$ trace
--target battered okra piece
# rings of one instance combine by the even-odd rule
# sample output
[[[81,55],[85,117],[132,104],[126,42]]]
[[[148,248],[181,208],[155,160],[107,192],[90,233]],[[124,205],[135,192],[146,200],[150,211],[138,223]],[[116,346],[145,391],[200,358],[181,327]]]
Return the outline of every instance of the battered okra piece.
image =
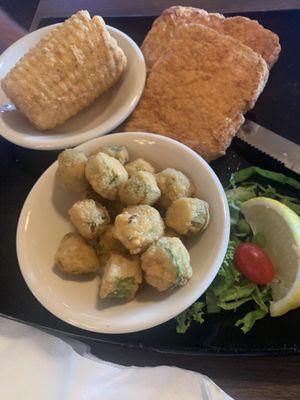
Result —
[[[135,174],[131,175],[127,181],[121,186],[119,191],[119,195],[121,202],[127,205],[132,205],[147,204],[152,205],[160,198],[161,192],[157,185],[156,180],[153,174],[149,172],[145,171],[137,171]]]
[[[155,169],[150,163],[145,160],[141,158],[139,158],[125,165],[125,169],[126,169],[129,175],[131,175],[139,171],[146,171],[150,172],[154,174],[155,173]]]
[[[108,225],[105,229],[104,231],[99,238],[98,250],[97,251],[101,266],[102,265],[103,265],[107,262],[110,257],[112,252],[122,253],[126,253],[127,249],[123,246],[121,242],[113,236],[113,229],[114,229],[113,225]]]
[[[69,274],[76,275],[86,273],[95,272],[99,268],[100,264],[96,252],[93,247],[88,244],[79,234],[75,233],[67,233],[62,239],[59,246],[55,256],[55,260],[59,268],[64,272]]]
[[[128,162],[129,158],[128,152],[125,146],[119,144],[115,144],[111,143],[109,144],[103,145],[100,150],[102,152],[107,154],[112,157],[116,159],[123,165]]]
[[[91,156],[88,160],[85,170],[85,174],[88,181],[92,187],[94,191],[98,193],[103,197],[110,200],[115,200],[117,197],[118,191],[121,185],[127,181],[128,175],[125,169],[120,162],[116,159],[104,153],[100,152],[95,155]]]
[[[164,208],[169,207],[172,203],[174,201],[179,198],[191,196],[194,192],[194,186],[186,176],[180,171],[173,168],[168,168],[156,174],[157,183],[161,191],[161,197],[158,203]]]
[[[165,219],[167,226],[173,229],[177,232],[182,235],[195,235],[201,233],[205,230],[209,223],[210,217],[209,211],[209,207],[208,203],[204,201],[197,198],[180,198],[172,203],[172,205],[168,209],[166,213],[166,219]]]
[[[99,295],[101,299],[111,297],[120,298],[126,300],[132,300],[142,281],[142,277],[139,258],[137,257],[133,258],[129,256],[113,253],[110,257],[105,267],[103,277],[101,282]]]
[[[142,263],[142,268],[144,272],[144,277],[147,283],[161,292],[179,286],[185,285],[192,275],[192,270],[189,253],[179,238],[173,237],[162,237],[149,247],[141,257]]]
[[[69,210],[69,214],[71,221],[80,234],[87,240],[91,240],[96,239],[110,221],[110,217],[108,212],[106,208],[92,199],[78,200]]]
[[[88,183],[85,177],[85,169],[87,161],[86,155],[78,150],[74,149],[67,149],[58,155],[58,168],[56,173],[57,179],[60,185],[61,186],[68,190],[70,190],[78,193],[84,191],[88,187]]]
[[[122,212],[122,211],[126,206],[124,203],[123,205],[119,199],[118,199],[114,201],[106,199],[92,189],[90,185],[89,186],[82,194],[82,199],[91,199],[105,207],[108,211],[110,216],[110,219],[113,221],[118,214]]]
[[[122,213],[117,216],[115,220],[115,224],[113,233],[114,237],[120,240],[124,246],[128,249],[131,254],[137,254],[143,251],[151,244],[162,236],[164,232],[164,223],[158,211],[154,208],[148,205],[140,205],[136,206],[131,206],[124,209]]]

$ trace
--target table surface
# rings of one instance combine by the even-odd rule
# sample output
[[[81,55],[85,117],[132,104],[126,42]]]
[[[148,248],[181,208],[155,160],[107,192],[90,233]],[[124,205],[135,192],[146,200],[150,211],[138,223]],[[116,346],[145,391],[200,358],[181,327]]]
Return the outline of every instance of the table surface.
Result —
[[[166,8],[173,5],[181,5],[199,7],[211,12],[231,13],[236,12],[258,11],[286,9],[300,9],[300,0],[190,0],[184,0],[180,1],[172,0],[153,0],[149,1],[143,0],[71,0],[67,1],[55,0],[40,0],[31,28],[32,29],[36,28],[41,18],[48,17],[67,16],[81,9],[88,9],[92,15],[98,13],[104,16],[121,16],[128,15],[132,16],[141,15],[158,15]]]
[[[300,357],[296,356],[282,357],[246,357],[210,356],[202,355],[194,356],[166,354],[99,343],[87,341],[91,348],[92,353],[105,360],[125,365],[149,366],[166,365],[171,365],[200,372],[207,375],[235,399],[244,400],[276,400],[282,399],[289,400],[300,398],[300,381],[299,377],[300,363]],[[207,9],[208,11],[229,12],[258,11],[282,9],[300,9],[300,0],[217,0],[187,1],[157,0],[148,1],[138,0],[72,0],[68,1],[54,0],[40,0],[31,26],[31,30],[36,28],[41,18],[67,16],[80,9],[88,9],[92,14],[98,13],[104,16],[145,15],[156,15],[170,5],[178,4],[196,6]]]

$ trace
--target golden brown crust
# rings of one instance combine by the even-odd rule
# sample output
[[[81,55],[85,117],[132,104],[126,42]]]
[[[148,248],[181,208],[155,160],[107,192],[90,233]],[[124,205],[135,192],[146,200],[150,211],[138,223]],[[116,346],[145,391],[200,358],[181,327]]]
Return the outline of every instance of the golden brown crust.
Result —
[[[141,47],[149,70],[153,65],[167,49],[171,40],[176,33],[177,28],[187,23],[198,23],[209,27],[217,31],[231,36],[251,48],[263,57],[267,63],[270,69],[277,60],[281,49],[278,36],[270,30],[266,29],[256,21],[240,16],[230,18],[226,18],[220,14],[207,13],[205,10],[189,7],[174,6],[167,9],[154,22]]]
[[[199,24],[186,24],[179,28],[168,49],[154,65],[149,75],[144,94],[138,106],[125,125],[125,131],[145,131],[157,133],[171,137],[180,141],[191,147],[208,160],[212,160],[224,154],[232,139],[244,120],[243,114],[252,107],[263,89],[268,77],[268,68],[261,56],[239,42],[226,35],[220,34],[211,29]]]
[[[265,59],[270,70],[278,59],[281,49],[278,35],[265,28],[256,21],[240,16],[233,17],[225,19],[222,23],[222,32],[231,36],[236,39],[241,41],[245,45],[251,48]]]
[[[150,70],[153,65],[158,59],[168,48],[170,41],[173,37],[177,28],[187,23],[200,23],[207,26],[214,27],[218,25],[220,20],[224,19],[224,16],[220,14],[210,14],[202,9],[190,7],[174,6],[165,10],[154,22],[151,29],[148,33],[141,47],[143,53],[146,61],[147,66]]]
[[[2,88],[15,105],[25,114],[38,129],[50,129],[63,122],[87,106],[97,97],[109,88],[118,80],[126,65],[126,57],[116,41],[110,35],[102,18],[97,16],[90,18],[88,11],[80,11],[43,37],[34,48],[27,53],[6,76],[2,81]]]

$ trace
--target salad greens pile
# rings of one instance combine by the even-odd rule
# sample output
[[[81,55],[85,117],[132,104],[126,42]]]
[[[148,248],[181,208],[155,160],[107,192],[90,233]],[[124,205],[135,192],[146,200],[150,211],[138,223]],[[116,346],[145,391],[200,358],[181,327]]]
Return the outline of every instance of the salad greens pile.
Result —
[[[185,333],[193,322],[204,323],[206,314],[217,313],[223,310],[236,310],[247,302],[250,310],[240,319],[235,322],[235,326],[240,327],[244,333],[249,332],[257,320],[264,318],[269,312],[269,303],[271,299],[271,291],[267,285],[258,285],[250,281],[239,272],[234,263],[235,251],[238,245],[243,242],[252,242],[264,248],[266,244],[265,237],[260,233],[253,235],[250,227],[240,211],[240,207],[243,202],[261,196],[275,199],[286,205],[300,216],[300,202],[298,198],[279,193],[276,187],[280,184],[293,189],[300,190],[300,183],[294,179],[281,174],[256,167],[250,167],[231,174],[229,187],[226,192],[230,213],[231,233],[227,251],[221,267],[211,286],[207,289],[204,300],[196,302],[189,308],[177,317],[177,333]],[[263,178],[263,184],[259,181]]]

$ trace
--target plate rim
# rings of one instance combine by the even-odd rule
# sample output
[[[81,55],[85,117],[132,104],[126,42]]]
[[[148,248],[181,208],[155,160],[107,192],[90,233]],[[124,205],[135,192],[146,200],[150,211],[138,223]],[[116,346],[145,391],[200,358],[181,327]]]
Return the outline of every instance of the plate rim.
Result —
[[[147,71],[145,60],[142,51],[134,40],[124,32],[107,24],[106,26],[109,32],[113,32],[121,37],[131,46],[135,53],[137,61],[141,63],[140,67],[142,68],[140,75],[139,73],[140,86],[136,92],[134,100],[127,107],[121,116],[120,115],[114,123],[114,116],[111,116],[112,122],[109,126],[104,129],[99,133],[99,129],[100,125],[86,131],[79,133],[73,133],[71,137],[52,140],[32,142],[22,138],[22,134],[18,133],[13,130],[8,132],[0,127],[0,135],[8,141],[24,148],[47,151],[52,150],[59,150],[64,148],[77,146],[85,142],[104,135],[109,132],[113,131],[117,127],[122,124],[133,111],[138,103],[144,90],[146,81]],[[7,57],[7,53],[13,50],[23,42],[27,40],[29,36],[33,36],[38,32],[49,31],[62,23],[55,23],[38,29],[27,34],[19,39],[5,50],[0,56],[0,70]],[[47,131],[41,131],[41,135],[45,132],[46,136],[50,134],[51,130]],[[0,91],[7,97],[4,92],[0,86]]]

